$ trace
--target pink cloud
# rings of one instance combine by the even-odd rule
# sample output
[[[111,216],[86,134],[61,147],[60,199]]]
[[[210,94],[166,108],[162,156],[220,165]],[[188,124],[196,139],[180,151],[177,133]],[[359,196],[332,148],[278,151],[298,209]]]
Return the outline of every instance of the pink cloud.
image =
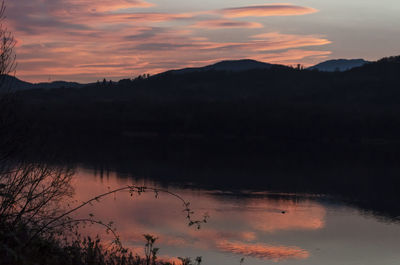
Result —
[[[260,5],[241,7],[224,9],[219,11],[222,14],[227,17],[233,18],[236,17],[257,17],[278,16],[285,16],[302,15],[309,14],[317,12],[317,10],[313,8],[299,6],[288,4],[266,4],[264,5]]]
[[[225,59],[256,58],[267,62],[282,63],[299,58],[327,55],[328,51],[320,52],[298,50],[300,47],[317,46],[330,42],[325,39],[311,36],[276,34],[264,40],[250,40],[246,42],[216,42],[201,38],[192,37],[190,31],[177,31],[154,28],[144,28],[135,32],[128,33],[123,31],[112,33],[105,32],[101,33],[105,40],[110,39],[114,41],[97,41],[97,37],[87,37],[85,41],[81,41],[79,36],[66,37],[62,36],[57,37],[61,41],[52,43],[35,44],[37,39],[26,39],[22,45],[17,48],[19,66],[17,75],[33,81],[47,80],[50,75],[52,79],[62,79],[67,78],[71,80],[93,81],[107,77],[121,78],[134,76],[135,74],[148,73],[152,74],[173,68],[178,68],[192,66],[199,66]],[[275,50],[294,49],[297,51],[271,53]],[[45,76],[39,74],[45,72]]]
[[[252,36],[254,49],[258,51],[280,50],[300,47],[319,46],[326,45],[332,43],[327,39],[323,37],[308,35],[284,34],[277,32],[270,32],[268,33],[264,33]]]
[[[97,13],[117,11],[122,9],[135,8],[147,8],[155,6],[154,4],[141,0],[98,0],[94,1],[90,0],[44,0],[46,6],[52,7],[49,9],[53,15],[64,16],[73,14],[90,13]],[[22,0],[23,2],[28,0]]]
[[[89,16],[80,18],[76,18],[75,21],[90,23],[94,25],[98,24],[111,23],[109,24],[116,23],[138,23],[136,22],[145,23],[149,23],[169,21],[178,20],[188,19],[193,18],[193,15],[188,13],[175,14],[171,13],[144,12],[143,12],[138,13],[121,13],[123,14],[115,13],[108,13],[92,14]]]
[[[218,19],[216,20],[206,20],[197,22],[193,27],[200,28],[210,29],[229,28],[262,28],[263,26],[262,24],[254,22],[237,21],[224,19]]]
[[[330,51],[312,50],[293,49],[282,52],[277,52],[265,54],[259,54],[251,58],[256,60],[265,61],[272,63],[278,63],[288,65],[295,65],[302,61],[302,65],[307,66],[314,65],[316,62],[316,60],[322,60],[332,53]]]
[[[154,74],[166,70],[191,66],[199,66],[222,59],[258,58],[269,61],[287,63],[290,58],[301,57],[300,53],[282,54],[287,49],[298,50],[303,47],[321,46],[331,43],[327,38],[313,35],[287,34],[276,32],[266,32],[262,28],[264,24],[247,21],[235,21],[221,16],[243,16],[243,10],[257,15],[271,13],[273,9],[276,15],[279,9],[282,14],[299,14],[312,11],[308,8],[282,4],[228,9],[217,11],[207,11],[202,14],[191,12],[176,13],[156,12],[152,9],[150,3],[142,0],[19,0],[8,3],[7,16],[10,28],[18,40],[18,44],[16,48],[18,63],[17,75],[28,81],[39,81],[59,79],[84,82],[91,82],[104,78],[120,79],[146,73]],[[205,34],[207,29],[250,29],[258,34],[251,36],[244,34],[239,41],[228,40],[223,34],[212,39]],[[322,55],[307,52],[308,58]],[[203,14],[212,19],[204,20]],[[144,13],[140,8],[148,8]],[[276,56],[271,54],[275,50]]]

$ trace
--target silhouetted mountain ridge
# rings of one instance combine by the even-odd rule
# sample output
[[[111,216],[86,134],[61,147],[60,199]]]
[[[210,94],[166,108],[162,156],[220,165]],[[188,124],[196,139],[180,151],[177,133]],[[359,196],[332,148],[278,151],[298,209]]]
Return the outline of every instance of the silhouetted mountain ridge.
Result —
[[[205,67],[187,68],[175,70],[171,70],[160,74],[167,74],[165,73],[174,74],[182,74],[194,72],[211,71],[221,71],[238,72],[251,70],[258,69],[269,69],[275,65],[258,61],[249,59],[244,59],[240,60],[230,60],[222,61],[211,65],[203,66]]]
[[[32,89],[34,88],[34,85],[28,82],[23,81],[13,76],[7,75],[0,76],[2,86],[0,86],[0,93],[2,92],[6,92],[10,90],[17,91]]]
[[[368,63],[370,63],[369,62],[363,59],[337,59],[333,60],[329,60],[318,64],[308,68],[308,69],[312,70],[316,70],[329,72],[340,71],[345,71],[358,67],[362,66]]]
[[[286,66],[277,64],[272,64],[249,59],[244,59],[240,60],[229,60],[218,62],[214,64],[202,67],[186,68],[166,71],[152,77],[164,76],[169,74],[180,75],[199,72],[218,71],[240,73],[238,72],[257,70],[269,70],[276,67],[285,68],[291,68]],[[93,84],[82,84],[75,82],[58,81],[50,82],[43,82],[35,84],[23,81],[13,76],[6,76],[4,88],[0,88],[1,92],[12,86],[12,90],[17,91],[32,89],[41,89],[76,88],[84,87]],[[346,71],[354,68],[363,66],[375,62],[369,62],[362,59],[338,59],[322,62],[306,69],[310,70],[318,70],[323,72]],[[388,57],[374,63],[390,62],[391,61],[396,60],[397,57]],[[120,80],[125,81],[130,79]]]
[[[52,82],[43,82],[35,84],[33,84],[34,86],[34,88],[55,89],[60,88],[69,88],[67,87],[74,88],[79,88],[84,86],[88,84],[83,84],[75,82],[59,81],[54,81]]]
[[[6,75],[4,75],[0,77],[3,85],[0,88],[0,93],[2,92],[13,91],[20,91],[34,89],[48,89],[71,88],[80,88],[88,84],[82,84],[75,82],[58,81],[50,82],[32,83],[20,80],[20,79],[14,76]]]
[[[385,95],[385,100],[392,101],[396,98],[385,94],[397,93],[393,86],[399,75],[400,56],[387,58],[342,72],[330,72],[305,70],[279,65],[267,64],[250,60],[226,61],[201,68],[193,68],[204,70],[199,71],[191,69],[177,70],[179,74],[170,74],[171,71],[150,77],[144,76],[133,79],[124,79],[117,82],[103,82],[84,85],[60,82],[58,91],[53,91],[53,95],[62,94],[62,98],[69,98],[79,100],[125,100],[138,99],[144,97],[150,100],[179,100],[187,99],[208,100],[241,98],[246,99],[267,97],[269,101],[274,98],[294,98],[298,101],[302,97],[312,100],[314,104],[319,102],[337,100],[342,96],[342,100],[363,100],[376,101]],[[378,90],[374,89],[368,93],[366,87],[379,86],[385,88]],[[203,69],[228,69],[238,70],[236,71],[209,71]],[[41,87],[46,89],[46,84],[37,84],[35,88]],[[257,65],[261,68],[250,69],[248,65]],[[32,94],[39,96],[45,91],[38,91]],[[70,88],[68,84],[75,84]],[[365,86],[364,90],[358,89]],[[242,71],[238,69],[249,69]],[[348,90],[343,90],[346,86]],[[145,90],[141,90],[142,86]]]

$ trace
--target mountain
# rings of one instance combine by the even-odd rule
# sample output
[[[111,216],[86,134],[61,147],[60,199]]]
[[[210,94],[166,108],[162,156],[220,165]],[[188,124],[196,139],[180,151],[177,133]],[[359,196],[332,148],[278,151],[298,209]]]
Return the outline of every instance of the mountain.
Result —
[[[200,72],[217,71],[221,71],[234,73],[238,73],[251,70],[267,70],[278,67],[284,69],[289,68],[282,65],[275,64],[271,64],[249,59],[244,59],[240,60],[229,60],[223,61],[210,65],[202,67],[171,70],[152,76],[156,78],[170,74],[181,75]],[[12,76],[2,76],[4,82],[3,87],[0,87],[0,93],[9,90],[18,91],[34,89],[47,89],[70,88],[80,88],[95,85],[93,84],[82,84],[74,82],[57,81],[49,83],[45,82],[35,84],[26,82]],[[331,60],[323,62],[309,68],[309,70],[318,70],[324,72],[344,71],[372,63],[361,59],[340,59],[336,60]],[[399,58],[397,57],[391,57],[385,59],[395,58]]]
[[[30,83],[23,81],[13,76],[5,75],[1,76],[0,77],[1,83],[2,85],[0,87],[0,94],[1,92],[14,91],[18,91],[32,89],[34,88],[34,85]]]
[[[331,60],[323,62],[309,68],[308,69],[312,70],[316,70],[328,72],[341,71],[346,71],[356,67],[360,67],[370,62],[363,60],[365,59],[337,59],[335,60]]]
[[[46,82],[34,84],[34,88],[52,89],[57,88],[79,88],[85,86],[85,84],[81,84],[76,82],[56,81],[50,83],[46,83]]]
[[[246,59],[241,60],[231,60],[223,61],[210,65],[202,67],[194,68],[187,68],[176,70],[171,70],[161,74],[161,75],[166,73],[175,74],[184,74],[193,72],[212,71],[217,71],[238,72],[251,70],[258,69],[269,69],[274,65],[272,64],[261,62],[254,60]]]
[[[0,87],[0,93],[2,92],[13,91],[20,91],[34,89],[46,89],[71,88],[79,88],[85,86],[85,84],[82,84],[74,82],[56,81],[48,83],[44,82],[40,83],[32,83],[26,82],[21,80],[16,77],[7,75],[4,75],[0,77],[0,79],[2,84]]]

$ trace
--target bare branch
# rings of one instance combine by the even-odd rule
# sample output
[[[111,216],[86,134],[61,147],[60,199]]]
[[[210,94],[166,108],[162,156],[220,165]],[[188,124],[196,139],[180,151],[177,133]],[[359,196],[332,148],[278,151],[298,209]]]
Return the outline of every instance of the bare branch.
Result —
[[[189,226],[195,225],[199,230],[202,223],[206,223],[209,215],[204,215],[203,220],[193,220],[191,216],[195,213],[189,208],[190,203],[185,200],[179,195],[168,190],[155,188],[151,187],[131,185],[112,190],[94,197],[88,200],[68,211],[67,211],[59,216],[51,219],[36,231],[27,242],[27,245],[34,238],[44,232],[51,227],[56,223],[64,218],[69,216],[73,213],[86,206],[94,202],[98,202],[102,198],[123,191],[128,191],[131,195],[135,193],[140,195],[147,191],[151,191],[155,193],[155,197],[157,198],[159,193],[160,192],[168,194],[176,198],[181,201],[184,208],[183,210],[186,214]]]

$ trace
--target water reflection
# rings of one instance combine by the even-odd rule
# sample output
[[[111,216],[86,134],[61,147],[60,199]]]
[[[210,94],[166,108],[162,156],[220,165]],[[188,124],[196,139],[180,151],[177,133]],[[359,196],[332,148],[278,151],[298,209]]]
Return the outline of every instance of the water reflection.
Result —
[[[228,252],[241,255],[254,257],[262,259],[267,259],[275,261],[279,261],[288,259],[292,258],[301,259],[305,259],[309,257],[309,252],[303,249],[296,247],[278,246],[274,246],[263,244],[252,244],[240,242],[233,242],[222,240],[217,243],[217,249]]]
[[[397,264],[392,261],[400,259],[400,247],[397,241],[400,235],[400,226],[380,223],[376,219],[364,216],[351,208],[324,203],[311,197],[294,198],[288,195],[275,197],[261,196],[234,197],[222,194],[217,191],[201,191],[173,188],[169,189],[182,196],[192,204],[198,218],[207,212],[210,216],[209,222],[199,230],[188,227],[182,208],[181,202],[175,198],[161,193],[159,199],[155,199],[152,193],[132,197],[124,193],[117,194],[79,212],[79,217],[86,217],[92,213],[98,218],[105,221],[114,221],[123,243],[141,255],[143,247],[143,234],[149,233],[158,237],[157,245],[160,249],[160,257],[164,259],[172,259],[179,256],[203,256],[204,264],[239,264],[240,258],[245,257],[247,264],[266,264],[280,262],[287,264]],[[81,170],[75,176],[76,197],[77,201],[83,201],[108,190],[132,183],[130,179],[121,179],[112,173],[106,178],[96,177],[92,172]],[[146,181],[135,181],[137,185],[157,186],[157,184]],[[101,228],[89,227],[89,233],[101,233]]]

